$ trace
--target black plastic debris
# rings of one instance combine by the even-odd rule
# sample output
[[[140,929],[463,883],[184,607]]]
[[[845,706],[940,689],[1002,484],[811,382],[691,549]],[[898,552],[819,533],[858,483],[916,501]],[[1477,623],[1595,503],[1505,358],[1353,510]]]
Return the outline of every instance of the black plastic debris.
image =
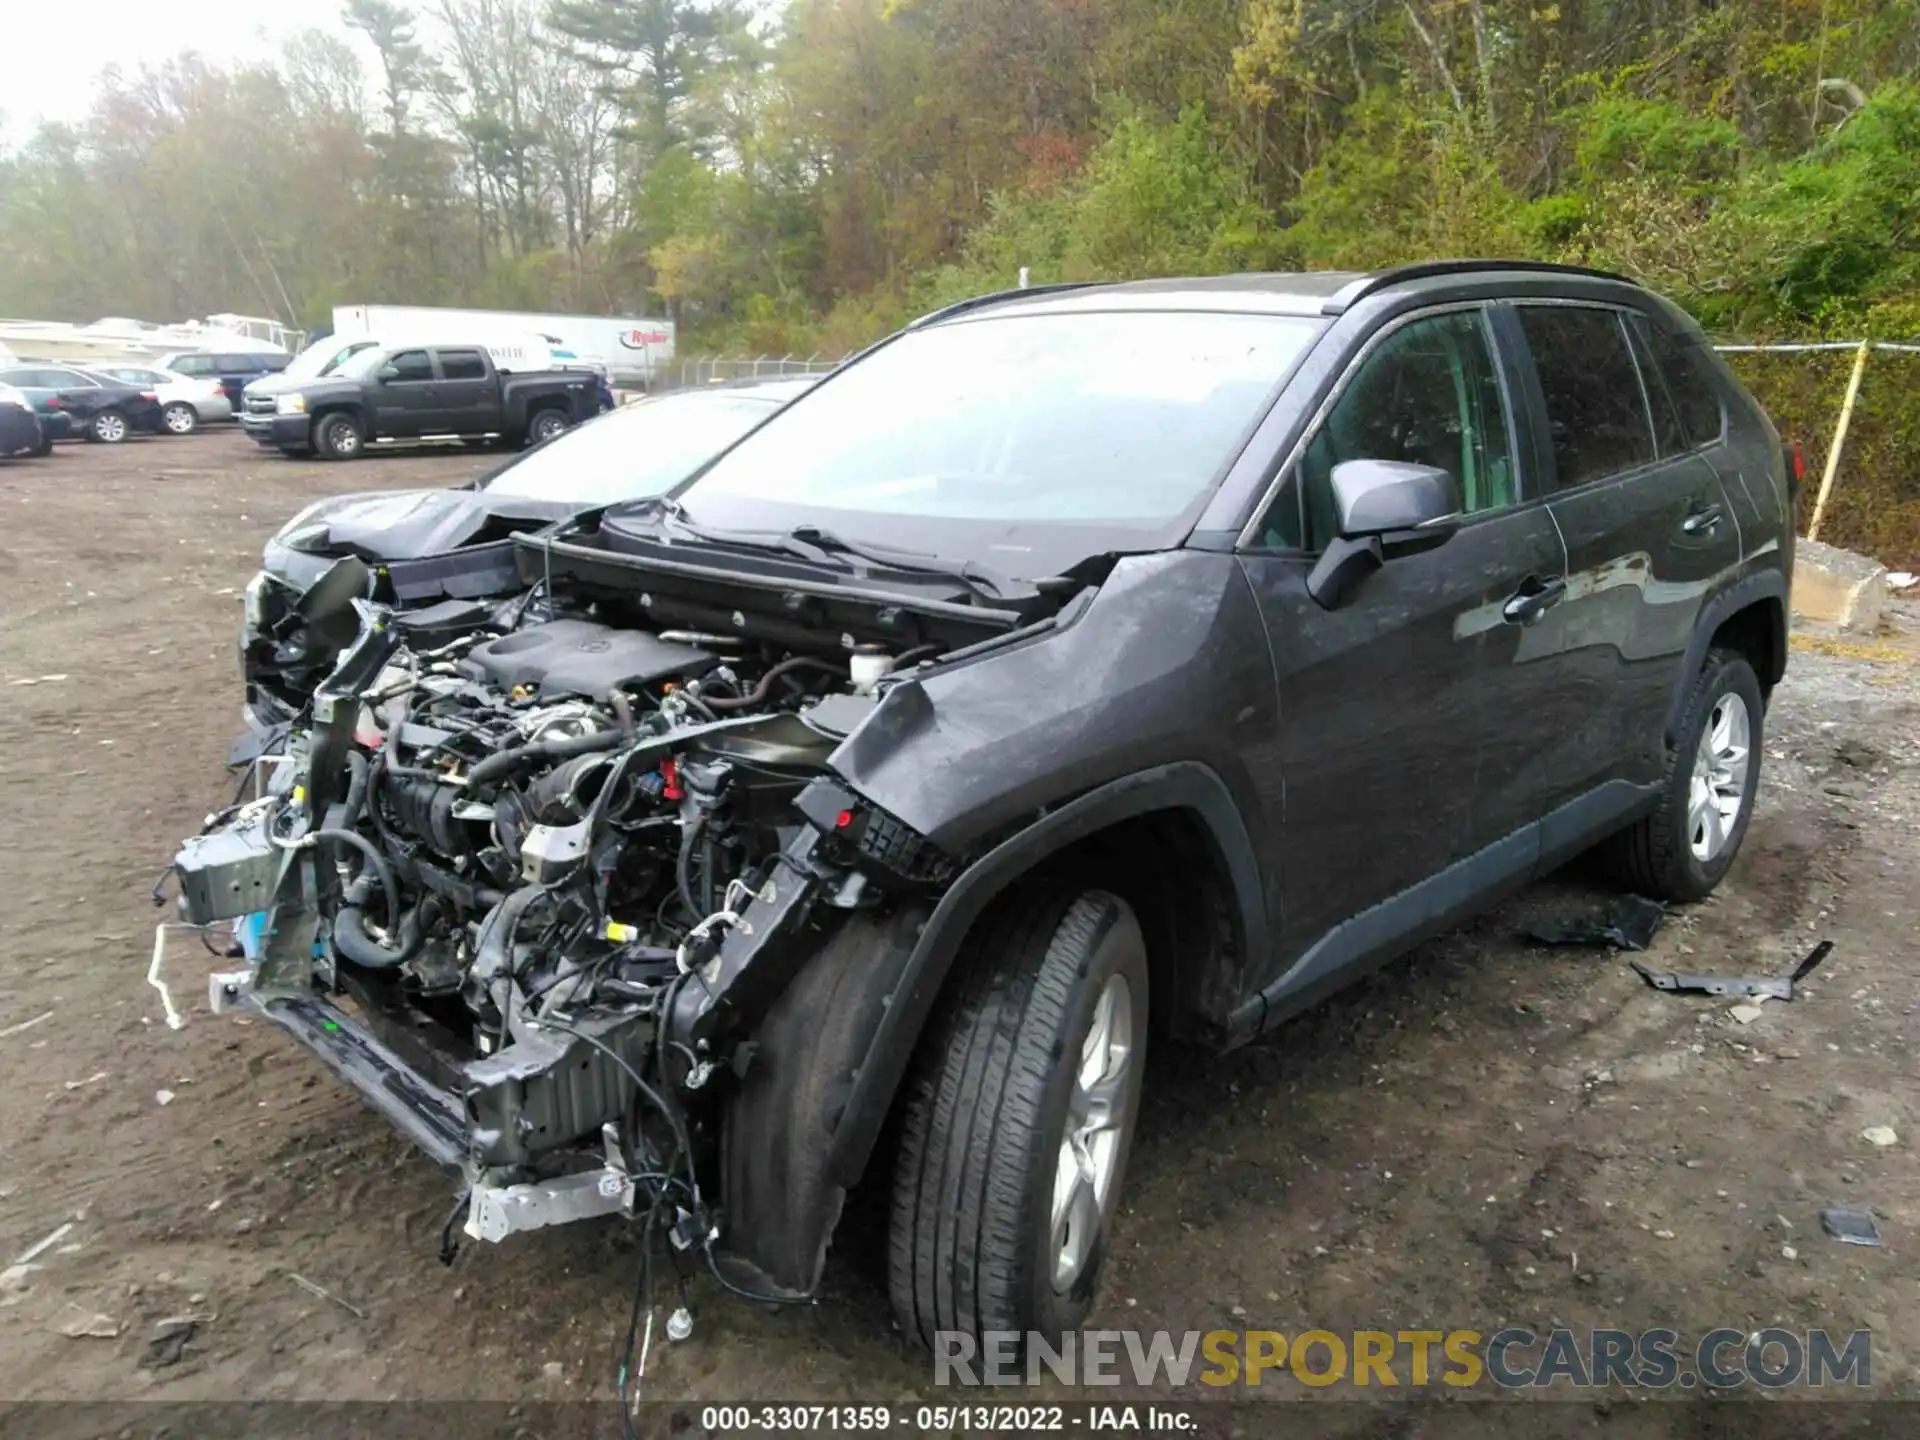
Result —
[[[1665,917],[1664,908],[1657,902],[1636,896],[1626,896],[1615,902],[1598,915],[1552,919],[1539,922],[1523,932],[1525,937],[1547,945],[1605,947],[1635,951],[1646,950]]]
[[[1821,940],[1799,964],[1790,977],[1790,984],[1796,985],[1803,980],[1826,959],[1833,949],[1833,942],[1829,940]]]
[[[197,1321],[184,1317],[175,1317],[159,1322],[135,1365],[142,1369],[159,1369],[171,1367],[182,1360],[187,1345],[194,1337],[198,1328]]]
[[[1879,1246],[1881,1242],[1875,1219],[1869,1211],[1836,1207],[1821,1210],[1821,1220],[1823,1228],[1829,1236],[1848,1244],[1868,1246]]]
[[[1726,977],[1698,974],[1656,971],[1639,961],[1631,962],[1634,968],[1651,987],[1669,992],[1700,993],[1718,997],[1771,998],[1789,1001],[1795,999],[1795,986],[1824,961],[1833,949],[1833,942],[1824,939],[1805,957],[1788,977]]]

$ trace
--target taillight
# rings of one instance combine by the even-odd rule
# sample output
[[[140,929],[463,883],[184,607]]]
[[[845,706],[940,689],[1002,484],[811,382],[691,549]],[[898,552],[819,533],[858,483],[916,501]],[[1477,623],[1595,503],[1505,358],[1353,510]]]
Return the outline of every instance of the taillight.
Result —
[[[1797,442],[1789,440],[1784,445],[1791,491],[1797,491],[1806,478],[1807,469],[1804,453]]]

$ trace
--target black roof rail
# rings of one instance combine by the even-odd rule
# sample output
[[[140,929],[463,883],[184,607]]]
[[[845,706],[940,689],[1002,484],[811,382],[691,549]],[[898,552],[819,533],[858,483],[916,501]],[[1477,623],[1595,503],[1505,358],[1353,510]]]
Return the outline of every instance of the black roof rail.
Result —
[[[986,305],[1023,297],[1089,288],[1103,282],[1084,281],[1080,282],[1059,282],[990,292],[967,298],[936,310],[911,321],[905,328],[910,330],[941,321]]]
[[[1469,259],[1417,262],[1393,267],[1362,277],[1339,290],[1324,302],[1321,313],[1331,316],[1340,314],[1364,296],[1390,285],[1412,280],[1483,272],[1506,271],[1565,275],[1635,284],[1629,277],[1595,268],[1526,260]]]

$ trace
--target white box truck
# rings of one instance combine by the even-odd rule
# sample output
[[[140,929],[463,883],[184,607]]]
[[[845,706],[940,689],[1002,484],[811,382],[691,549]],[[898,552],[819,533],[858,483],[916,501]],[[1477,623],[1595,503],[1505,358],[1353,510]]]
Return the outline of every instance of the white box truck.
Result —
[[[553,348],[603,367],[615,385],[630,388],[648,387],[666,377],[674,357],[675,327],[671,321],[643,317],[595,316],[431,307],[365,305],[334,308],[334,331],[340,337],[366,334],[383,336],[404,335],[421,343],[484,344],[497,336],[534,334],[548,339]]]

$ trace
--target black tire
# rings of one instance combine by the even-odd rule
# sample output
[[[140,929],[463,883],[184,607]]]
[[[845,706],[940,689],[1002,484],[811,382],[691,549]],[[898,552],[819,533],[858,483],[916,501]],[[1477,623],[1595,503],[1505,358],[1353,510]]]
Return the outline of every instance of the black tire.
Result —
[[[1702,899],[1716,887],[1736,858],[1751,816],[1758,785],[1763,725],[1763,700],[1757,678],[1748,660],[1736,651],[1711,649],[1688,695],[1663,781],[1658,808],[1610,840],[1606,853],[1620,881],[1635,892],[1661,901],[1686,902]],[[1691,804],[1696,759],[1707,728],[1727,697],[1734,697],[1745,707],[1749,733],[1739,807],[1718,849],[1704,858],[1695,851],[1696,826]]]
[[[1137,1118],[1149,1012],[1147,955],[1139,924],[1126,902],[1104,891],[1034,885],[1007,897],[977,926],[962,954],[943,1023],[924,1038],[906,1088],[891,1207],[889,1261],[891,1299],[903,1331],[931,1348],[937,1331],[1042,1333],[1052,1341],[1079,1326],[1093,1304]],[[1102,992],[1115,975],[1124,980],[1130,1001],[1130,1050],[1118,1100],[1117,1155],[1083,1265],[1064,1288],[1056,1288],[1051,1214],[1055,1181],[1084,1041]]]
[[[194,407],[184,402],[174,402],[167,405],[163,411],[161,427],[163,433],[179,436],[192,435],[199,427],[199,417]]]
[[[363,452],[364,436],[359,423],[349,414],[335,413],[322,416],[313,423],[313,449],[321,458],[336,461],[357,459]]]
[[[43,434],[38,445],[28,453],[34,457],[41,458],[51,456],[54,452],[54,443],[51,438]]]
[[[116,409],[108,408],[94,415],[87,426],[86,437],[98,443],[113,444],[124,443],[132,434],[132,427],[126,416]]]
[[[547,442],[571,427],[567,414],[555,408],[550,407],[537,410],[528,420],[528,445],[538,445]]]

